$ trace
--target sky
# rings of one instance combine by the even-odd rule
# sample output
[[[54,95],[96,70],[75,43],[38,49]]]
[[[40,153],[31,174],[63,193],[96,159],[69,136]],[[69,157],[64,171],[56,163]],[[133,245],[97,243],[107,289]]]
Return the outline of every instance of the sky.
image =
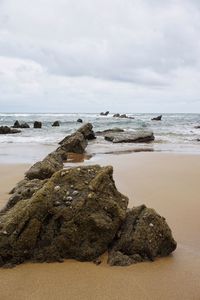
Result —
[[[200,0],[194,0],[58,0],[0,0],[0,112],[98,112],[108,110],[114,112],[193,112],[200,113]]]

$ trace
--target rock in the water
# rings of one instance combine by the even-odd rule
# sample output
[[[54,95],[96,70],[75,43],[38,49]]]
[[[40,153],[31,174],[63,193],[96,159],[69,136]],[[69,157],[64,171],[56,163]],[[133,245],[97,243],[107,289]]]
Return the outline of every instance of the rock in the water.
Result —
[[[0,134],[14,134],[22,132],[21,131],[16,129],[13,129],[7,126],[0,126]]]
[[[109,111],[105,111],[107,112],[101,112],[100,115],[103,116],[107,116],[109,113]]]
[[[124,129],[119,128],[115,127],[115,128],[108,129],[101,131],[97,131],[96,134],[99,135],[105,135],[111,133],[125,132],[124,131]]]
[[[157,121],[161,121],[162,117],[162,115],[160,115],[158,116],[153,118],[150,120]]]
[[[53,152],[51,153],[41,161],[35,163],[25,174],[27,178],[31,180],[34,179],[42,179],[50,178],[54,173],[63,168],[63,160],[60,154],[55,152]]]
[[[43,262],[60,261],[66,258],[73,258],[83,261],[91,261],[97,258],[107,250],[109,244],[111,243],[126,215],[128,199],[117,191],[112,176],[113,171],[112,167],[89,166],[57,171],[29,200],[20,200],[10,209],[0,216],[0,261],[2,266],[19,264],[27,260]],[[78,191],[75,196],[74,191]]]
[[[62,146],[61,147],[57,149],[62,149],[66,152],[70,152],[77,153],[81,154],[84,153],[85,149],[87,146],[87,141],[82,133],[77,131],[73,134],[66,137],[60,142],[58,143]]]
[[[114,117],[118,117],[119,119],[120,115],[121,114],[117,113],[112,116]]]
[[[24,122],[20,124],[18,120],[16,120],[13,126],[13,128],[30,128],[29,124],[25,122]]]
[[[79,118],[80,119],[77,119],[78,124],[79,123],[83,123],[83,120]]]
[[[55,121],[52,125],[52,127],[59,127],[60,125],[59,121]]]
[[[153,132],[149,131],[143,131],[139,130],[141,131],[131,132],[113,133],[109,133],[105,135],[104,139],[115,143],[138,143],[149,142],[154,140],[154,136]]]
[[[34,128],[42,128],[42,122],[38,121],[35,121],[34,124]]]
[[[95,135],[94,131],[93,130],[93,125],[90,123],[86,123],[77,130],[78,132],[82,133],[85,138],[85,139],[90,140],[92,140],[96,138]]]
[[[170,229],[164,218],[155,212],[155,210],[148,208],[144,205],[132,209],[128,211],[126,218],[121,227],[111,247],[110,246],[108,261],[110,265],[118,265],[123,266],[147,260],[153,260],[157,257],[166,256],[175,250],[177,245],[173,237]]]
[[[193,127],[196,129],[200,129],[200,125],[197,125]]]

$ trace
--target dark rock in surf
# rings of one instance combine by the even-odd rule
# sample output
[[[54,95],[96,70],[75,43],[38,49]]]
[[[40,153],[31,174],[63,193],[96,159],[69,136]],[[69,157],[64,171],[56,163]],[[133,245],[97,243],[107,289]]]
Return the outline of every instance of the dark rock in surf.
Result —
[[[81,154],[85,152],[85,148],[86,148],[88,143],[84,136],[81,132],[78,131],[73,134],[66,137],[60,142],[58,143],[62,146],[61,147],[57,149],[57,151],[62,149],[64,151],[68,153],[68,152],[77,153]]]
[[[79,123],[83,123],[83,120],[79,118],[80,119],[77,119],[78,124]]]
[[[42,128],[42,122],[38,121],[35,121],[34,124],[34,128],[38,129]]]
[[[101,112],[100,115],[103,116],[107,116],[109,113],[109,111],[105,111],[107,112]]]
[[[23,128],[21,129],[25,128],[23,129],[27,128],[30,128],[29,124],[25,122],[21,123],[20,124],[18,120],[16,121],[15,121],[14,125],[11,127],[16,128]]]
[[[155,210],[148,208],[144,205],[137,207],[132,209],[127,212],[126,218],[117,234],[114,241],[110,247],[108,261],[110,265],[126,266],[135,263],[148,260],[153,261],[157,257],[167,256],[176,249],[177,244],[174,239],[171,231],[169,227],[164,218],[155,212]]]
[[[139,143],[150,142],[154,140],[154,137],[153,132],[149,131],[140,131],[142,130],[134,132],[110,133],[106,134],[104,138],[106,139],[104,140],[110,141],[114,143]]]
[[[59,127],[60,126],[60,122],[59,121],[55,121],[52,125],[52,127]]]
[[[16,129],[13,129],[7,126],[0,126],[0,134],[14,134],[22,132],[21,131]]]
[[[162,117],[162,115],[160,115],[151,119],[153,121],[161,121]]]

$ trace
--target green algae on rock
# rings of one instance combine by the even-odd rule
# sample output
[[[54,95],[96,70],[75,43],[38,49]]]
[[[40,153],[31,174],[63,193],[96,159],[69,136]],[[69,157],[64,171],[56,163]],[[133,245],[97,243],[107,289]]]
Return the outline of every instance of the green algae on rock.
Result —
[[[117,191],[112,175],[113,171],[112,167],[101,167],[97,165],[86,167],[80,167],[69,169],[63,169],[57,172],[44,184],[42,188],[35,192],[29,200],[20,200],[15,205],[0,216],[0,263],[2,266],[19,264],[27,260],[44,262],[57,261],[61,261],[66,258],[73,258],[83,261],[90,261],[95,259],[105,252],[110,244],[113,240],[121,224],[125,218],[128,202],[127,198]]]

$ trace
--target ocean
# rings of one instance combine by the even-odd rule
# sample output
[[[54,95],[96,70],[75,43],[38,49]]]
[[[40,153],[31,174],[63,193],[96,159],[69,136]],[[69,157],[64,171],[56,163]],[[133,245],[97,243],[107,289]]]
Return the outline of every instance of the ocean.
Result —
[[[200,114],[163,114],[162,121],[151,121],[152,117],[157,116],[157,114],[136,113],[128,113],[127,115],[135,119],[127,119],[113,118],[111,113],[107,116],[101,116],[97,113],[93,113],[49,114],[22,114],[0,113],[0,126],[6,125],[11,127],[17,119],[20,122],[26,122],[32,127],[29,129],[22,129],[21,134],[5,135],[0,135],[0,163],[18,162],[31,163],[41,158],[49,152],[57,147],[57,144],[61,139],[75,131],[81,124],[76,122],[79,117],[85,122],[92,122],[95,131],[103,130],[116,127],[121,128],[127,131],[141,130],[153,130],[155,137],[155,142],[144,144],[139,143],[135,144],[115,144],[105,141],[103,137],[99,137],[90,143],[87,149],[87,153],[93,155],[112,153],[117,153],[135,151],[145,151],[166,152],[196,154],[200,154],[200,143],[196,140],[200,138],[200,129],[196,129],[195,126],[200,125]],[[43,125],[42,129],[33,129],[33,121],[41,121]],[[57,120],[60,122],[60,127],[51,127],[52,123]]]

